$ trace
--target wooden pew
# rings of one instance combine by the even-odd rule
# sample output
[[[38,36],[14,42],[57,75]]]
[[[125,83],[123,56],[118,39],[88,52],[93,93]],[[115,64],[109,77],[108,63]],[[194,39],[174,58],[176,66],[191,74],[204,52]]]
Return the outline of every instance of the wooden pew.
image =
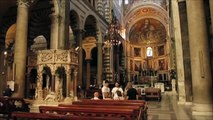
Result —
[[[40,113],[53,113],[65,115],[83,116],[88,117],[86,116],[99,117],[110,117],[121,118],[125,118],[125,120],[134,120],[138,119],[134,117],[134,110],[130,109],[118,109],[112,108],[114,109],[98,108],[99,109],[95,108],[78,107],[72,107],[72,109],[69,108],[71,107],[65,107],[49,106],[39,106],[39,109]]]
[[[18,119],[23,120],[23,119],[26,120],[26,119],[29,120],[27,119],[32,120],[125,120],[124,118],[120,118],[108,117],[101,117],[85,116],[75,116],[69,115],[53,114],[39,113],[35,113],[19,112],[13,112],[12,115],[12,119],[15,120],[20,120]]]
[[[69,107],[70,109],[78,107],[84,108],[88,108],[88,109],[92,108],[101,109],[105,108],[106,109],[119,109],[117,110],[124,109],[130,109],[134,111],[134,117],[140,119],[139,117],[140,115],[140,106],[115,106],[111,105],[113,106],[107,105],[83,105],[79,104],[77,105],[73,104],[75,105],[71,104],[60,104],[57,106],[62,107]]]
[[[146,99],[149,98],[147,99],[151,98],[149,99],[154,98],[155,98],[159,101],[161,101],[161,89],[157,88],[149,87],[151,88],[146,88],[145,91],[146,95]]]
[[[71,104],[78,105],[92,105],[96,106],[100,105],[107,106],[140,106],[139,114],[139,118],[140,118],[144,120],[148,119],[147,118],[147,108],[148,110],[147,103],[143,100],[94,100],[84,99],[80,101],[75,101]]]
[[[29,112],[30,109],[29,108],[28,103],[25,102],[23,98],[11,97],[0,97],[0,114],[7,115],[4,117],[10,118],[12,112],[17,111]]]

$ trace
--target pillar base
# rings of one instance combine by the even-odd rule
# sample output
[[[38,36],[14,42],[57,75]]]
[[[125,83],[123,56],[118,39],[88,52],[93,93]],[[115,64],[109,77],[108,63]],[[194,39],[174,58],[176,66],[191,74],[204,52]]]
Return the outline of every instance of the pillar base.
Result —
[[[185,96],[179,96],[179,99],[178,104],[181,105],[185,105],[186,101]]]
[[[196,115],[209,116],[213,116],[213,111],[212,104],[198,104],[194,103],[192,109],[192,115]]]
[[[64,100],[65,103],[69,103],[73,101],[75,99],[72,97],[66,97]]]

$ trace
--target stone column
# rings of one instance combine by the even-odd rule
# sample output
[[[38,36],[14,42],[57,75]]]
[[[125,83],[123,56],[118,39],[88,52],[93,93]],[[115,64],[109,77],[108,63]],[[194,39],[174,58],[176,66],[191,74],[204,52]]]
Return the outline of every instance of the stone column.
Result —
[[[109,59],[113,56],[110,56],[111,52],[110,53],[111,49],[111,46],[106,44],[104,48],[104,59],[103,57],[104,61],[104,74],[106,78],[105,79],[109,81],[112,81],[112,74],[111,63],[111,59]]]
[[[78,73],[76,69],[73,74],[74,74],[74,77],[73,82],[74,80],[73,87],[73,92],[74,100],[77,100],[77,75]]]
[[[83,67],[83,54],[82,43],[83,39],[82,41],[83,37],[83,30],[79,29],[78,30],[74,30],[74,31],[77,35],[77,40],[75,40],[79,43],[77,43],[79,48],[78,53],[78,62],[79,66],[78,71],[78,84],[82,86],[82,82],[83,78],[82,80],[82,75],[83,69],[82,71]]]
[[[102,65],[102,58],[103,60],[102,53],[102,48],[101,35],[102,34],[98,33],[98,37],[97,48],[98,49],[97,52],[98,55],[97,60],[97,85],[103,84],[102,83],[102,70],[103,72],[102,68],[103,70]]]
[[[51,91],[54,92],[55,92],[55,82],[56,78],[55,71],[52,71],[51,74],[52,74],[51,85]]]
[[[189,33],[190,53],[191,64],[192,78],[193,96],[193,100],[192,115],[211,115],[213,114],[212,105],[213,100],[212,93],[212,79],[210,65],[210,61],[208,44],[207,29],[205,17],[204,6],[203,0],[188,0],[186,1],[187,7],[187,11],[188,25]]]
[[[14,62],[16,66],[15,73],[16,73],[15,78],[15,83],[17,86],[13,95],[16,97],[24,97],[25,79],[26,66],[27,50],[27,41],[28,25],[29,5],[32,4],[28,1],[22,0],[18,0],[17,16],[16,27],[15,45],[14,58]]]
[[[91,59],[86,59],[87,65],[86,78],[87,78],[86,85],[86,90],[88,90],[90,85],[90,77],[91,75],[90,74],[91,70],[90,65]]]
[[[66,78],[67,76],[66,81],[67,79],[66,84],[66,97],[70,97],[71,89],[73,87],[71,83],[71,70],[68,68],[66,71]],[[72,90],[72,92],[73,92],[73,91]]]
[[[172,16],[173,22],[175,43],[176,47],[175,46],[176,56],[177,75],[178,91],[178,100],[179,98],[178,103],[181,104],[185,104],[186,100],[185,84],[184,80],[185,81],[184,71],[183,58],[182,40],[181,36],[180,21],[179,12],[178,1],[174,0],[171,1],[172,7]]]
[[[59,40],[58,42],[59,38],[59,22],[61,18],[61,16],[56,14],[51,14],[50,16],[52,21],[51,25],[51,29],[50,42],[50,49],[58,49],[59,47]]]
[[[59,29],[59,40],[58,38],[59,46],[58,44],[59,48],[60,49],[65,49],[65,47],[69,47],[65,44],[67,40],[68,42],[69,32],[69,6],[70,8],[69,1],[67,0],[62,0],[60,3],[60,13],[61,17],[59,25],[60,26]]]

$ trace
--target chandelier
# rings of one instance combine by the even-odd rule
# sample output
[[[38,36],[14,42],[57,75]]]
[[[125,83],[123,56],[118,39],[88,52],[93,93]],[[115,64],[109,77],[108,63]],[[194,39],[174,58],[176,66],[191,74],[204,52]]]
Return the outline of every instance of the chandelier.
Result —
[[[106,35],[104,37],[105,42],[104,43],[108,45],[111,45],[116,46],[121,44],[120,37],[120,32],[119,34],[120,30],[120,26],[117,19],[115,18],[114,17],[111,23],[110,22],[108,29],[106,31]]]

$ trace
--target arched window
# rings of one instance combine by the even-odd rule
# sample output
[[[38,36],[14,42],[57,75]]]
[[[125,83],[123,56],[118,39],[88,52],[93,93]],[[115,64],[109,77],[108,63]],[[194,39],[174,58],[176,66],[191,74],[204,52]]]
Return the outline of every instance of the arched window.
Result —
[[[129,0],[125,0],[125,4],[129,4]]]
[[[152,57],[153,55],[153,51],[151,47],[147,47],[147,52],[146,50],[147,56],[148,57]]]

